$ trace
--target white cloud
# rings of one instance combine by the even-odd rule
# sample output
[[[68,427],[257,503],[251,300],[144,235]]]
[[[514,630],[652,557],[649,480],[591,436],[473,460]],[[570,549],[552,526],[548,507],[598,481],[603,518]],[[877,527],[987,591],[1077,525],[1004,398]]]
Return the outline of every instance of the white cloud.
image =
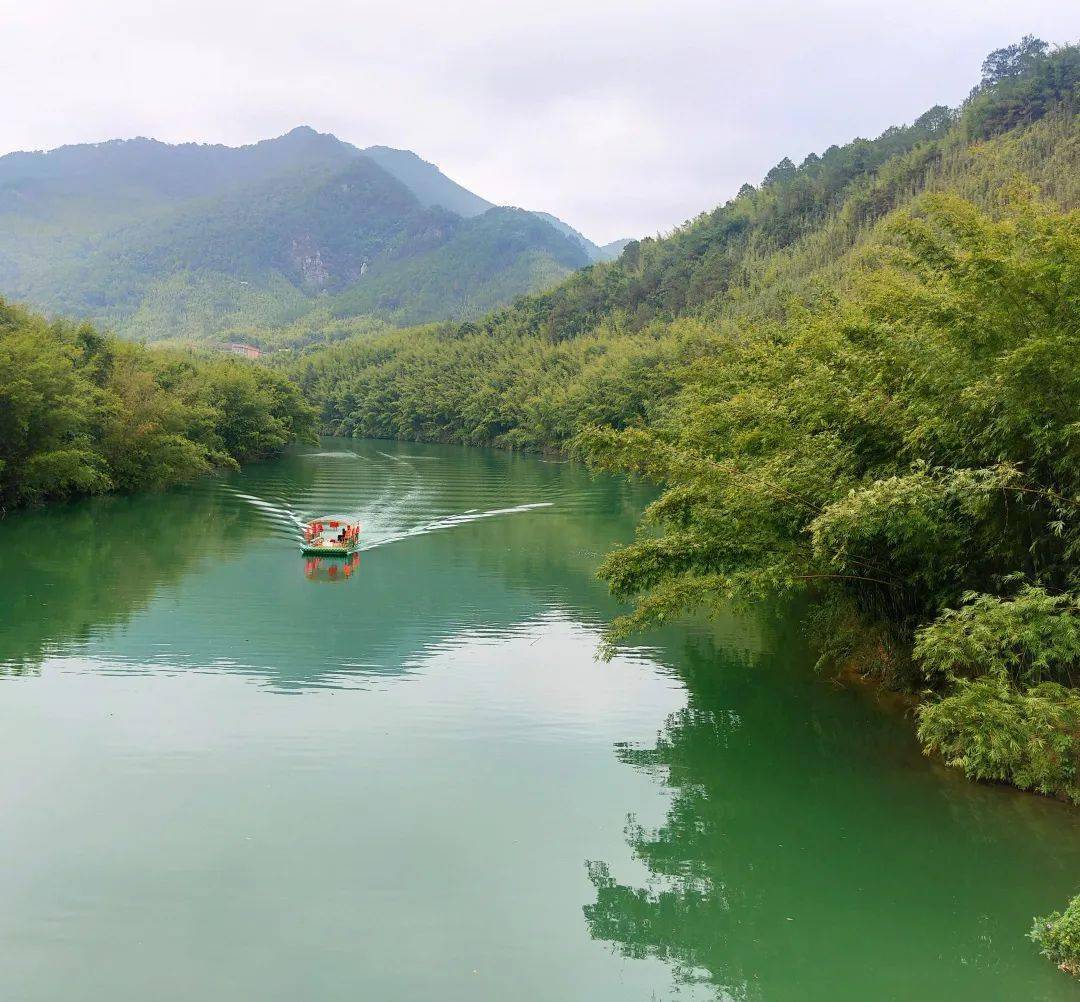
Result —
[[[377,143],[411,148],[490,200],[553,211],[599,240],[663,230],[729,197],[744,180],[755,180],[784,155],[798,156],[911,119],[933,103],[958,103],[975,80],[983,54],[1030,31],[1055,42],[1080,36],[1080,10],[1059,0],[878,3],[675,0],[665,3],[600,0],[421,2],[177,0],[37,0],[0,0],[5,59],[0,68],[0,152],[143,134],[171,141],[251,142],[305,123],[361,145]]]

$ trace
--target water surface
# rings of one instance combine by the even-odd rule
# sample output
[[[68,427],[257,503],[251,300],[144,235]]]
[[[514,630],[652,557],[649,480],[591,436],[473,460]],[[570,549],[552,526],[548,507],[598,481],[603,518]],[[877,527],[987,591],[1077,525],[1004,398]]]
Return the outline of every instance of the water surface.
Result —
[[[327,440],[273,462],[167,494],[94,501],[0,521],[0,720],[6,752],[0,765],[0,998],[18,1000],[509,1000],[1064,1000],[1078,997],[1076,986],[1039,958],[1024,936],[1033,914],[1061,905],[1080,883],[1077,811],[1006,790],[972,785],[920,757],[905,719],[814,676],[796,630],[765,615],[665,630],[606,665],[593,659],[601,625],[617,611],[593,571],[609,546],[629,539],[646,493],[620,479],[591,479],[576,466],[486,451]],[[308,563],[298,553],[297,522],[331,512],[362,519],[365,545],[357,564]]]

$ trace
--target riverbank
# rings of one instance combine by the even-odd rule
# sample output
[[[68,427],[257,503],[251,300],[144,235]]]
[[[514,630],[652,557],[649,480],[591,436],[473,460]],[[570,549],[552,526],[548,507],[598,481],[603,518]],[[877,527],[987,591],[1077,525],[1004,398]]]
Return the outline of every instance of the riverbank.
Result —
[[[313,435],[315,415],[296,388],[282,375],[237,359],[185,350],[158,350],[119,340],[84,323],[53,321],[0,300],[0,515],[12,509],[83,496],[161,488],[278,452],[294,440]]]

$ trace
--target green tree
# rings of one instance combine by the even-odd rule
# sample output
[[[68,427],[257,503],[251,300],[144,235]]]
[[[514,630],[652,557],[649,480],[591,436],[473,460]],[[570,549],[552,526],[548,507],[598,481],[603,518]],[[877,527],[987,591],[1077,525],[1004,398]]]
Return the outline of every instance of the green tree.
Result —
[[[300,393],[283,375],[230,358],[149,349],[116,340],[85,324],[49,323],[37,315],[0,301],[0,508],[115,490],[131,490],[169,485],[221,466],[273,453],[295,438],[311,435],[315,415]]]

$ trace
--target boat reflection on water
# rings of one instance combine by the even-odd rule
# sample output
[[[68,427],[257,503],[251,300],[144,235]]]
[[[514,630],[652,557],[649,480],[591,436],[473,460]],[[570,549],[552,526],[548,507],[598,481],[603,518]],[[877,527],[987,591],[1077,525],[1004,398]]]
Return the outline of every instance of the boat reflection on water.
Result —
[[[358,569],[360,562],[360,552],[354,552],[346,558],[336,557],[310,557],[305,562],[305,577],[311,581],[334,582],[348,581]]]

